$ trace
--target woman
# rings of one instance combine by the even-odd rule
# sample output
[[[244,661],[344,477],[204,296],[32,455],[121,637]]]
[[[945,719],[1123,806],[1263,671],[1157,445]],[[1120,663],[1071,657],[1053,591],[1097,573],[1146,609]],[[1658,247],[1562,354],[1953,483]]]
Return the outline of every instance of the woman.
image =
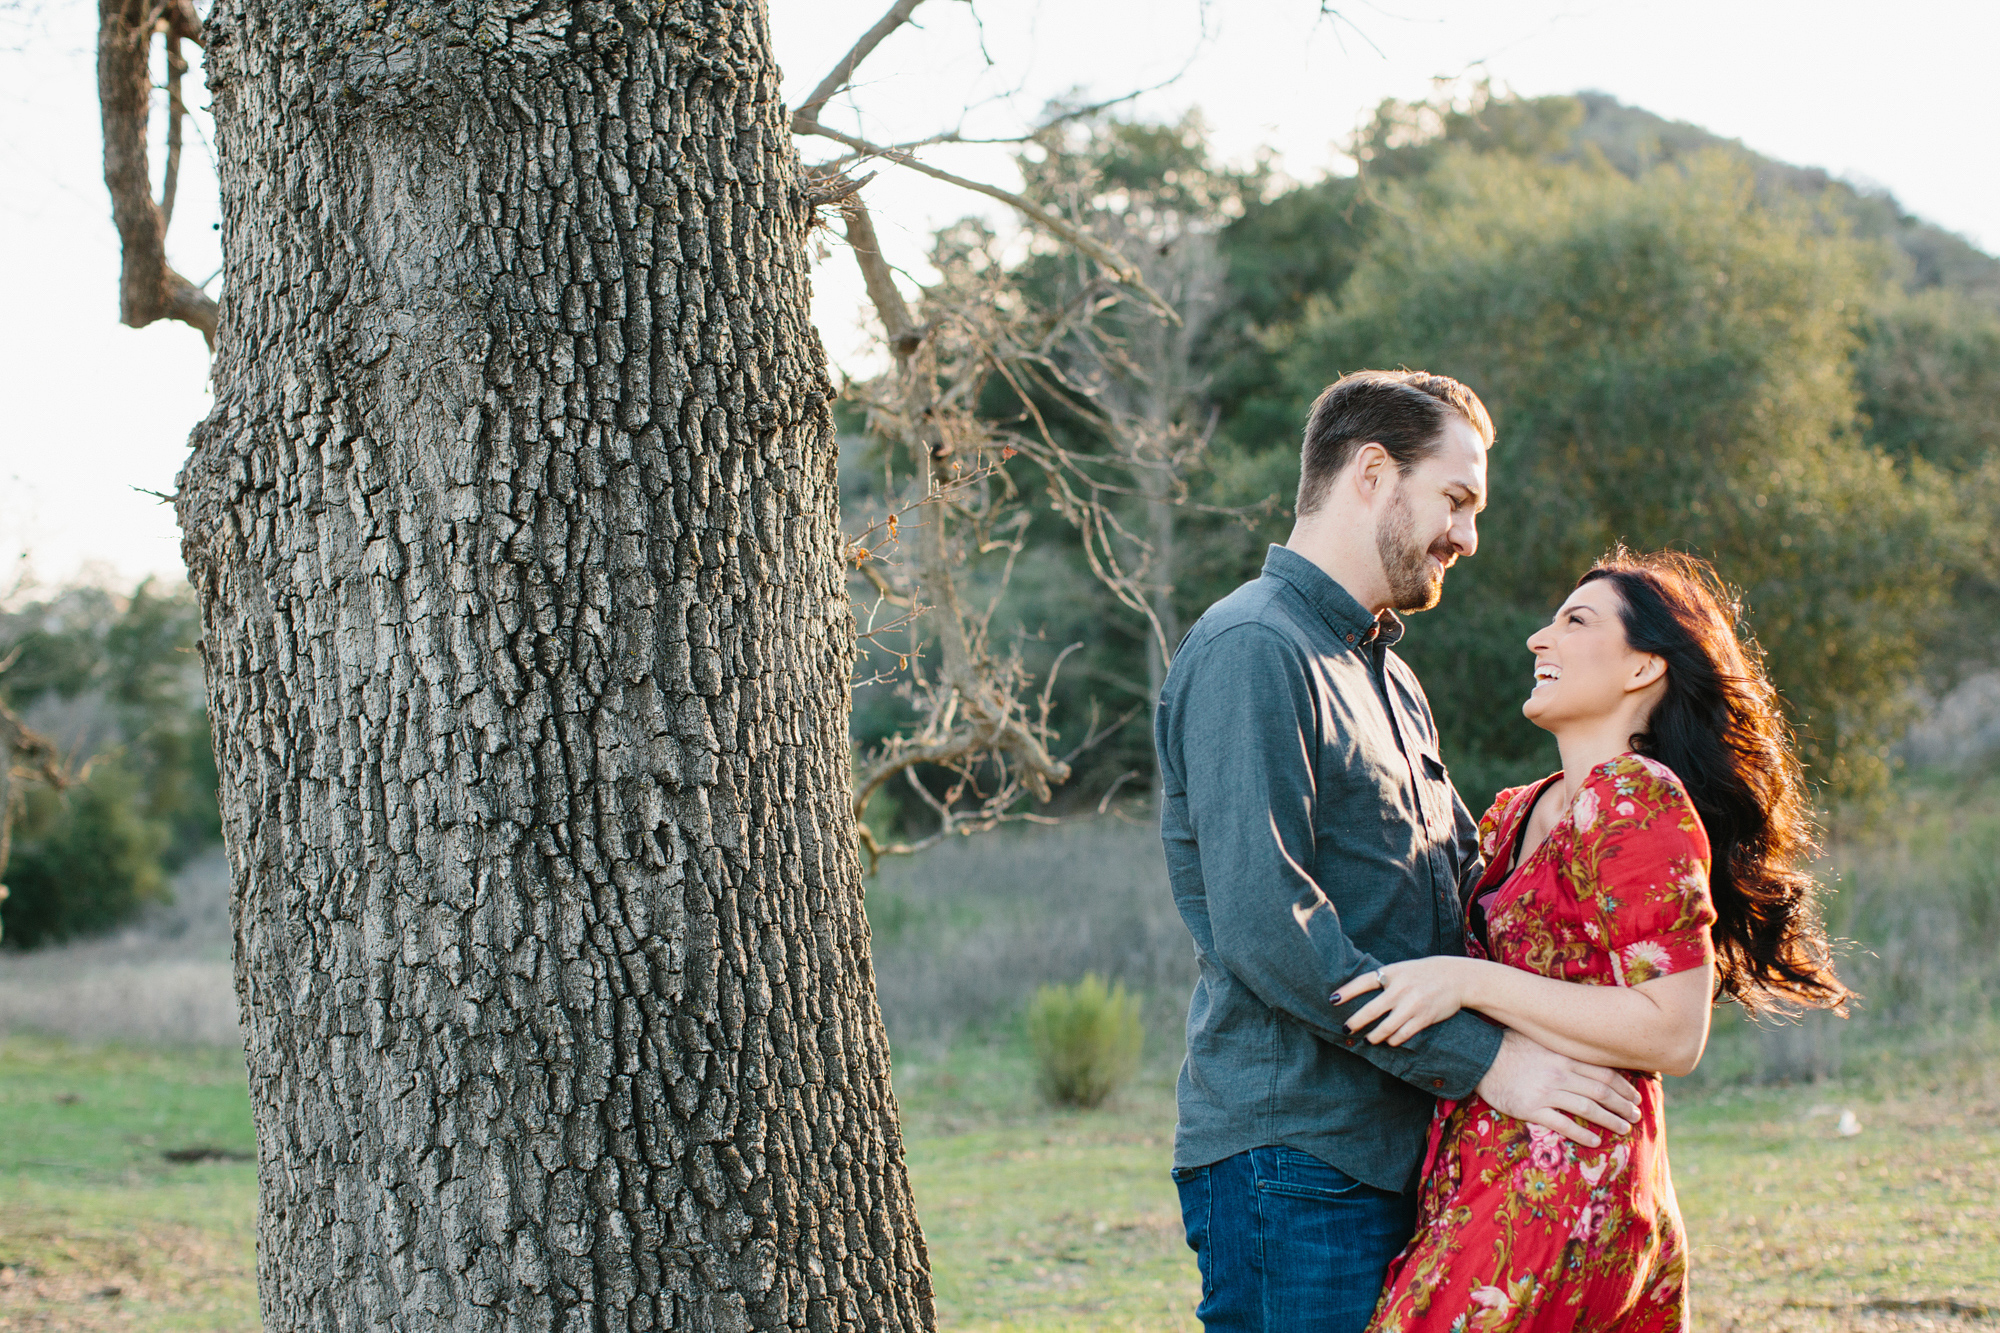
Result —
[[[1773,999],[1843,1010],[1849,993],[1834,974],[1803,862],[1813,849],[1798,762],[1767,679],[1732,631],[1736,607],[1707,563],[1678,553],[1636,557],[1620,550],[1586,574],[1549,624],[1530,638],[1535,682],[1523,713],[1557,738],[1563,771],[1499,795],[1480,825],[1486,871],[1468,903],[1469,955],[1395,962],[1341,986],[1343,996],[1381,989],[1349,1025],[1391,1045],[1467,1007],[1571,1057],[1635,1072],[1641,1110],[1637,1124],[1591,1149],[1493,1110],[1477,1097],[1438,1107],[1415,1237],[1393,1264],[1371,1328],[1382,1333],[1572,1330],[1677,1330],[1686,1326],[1686,1245],[1667,1167],[1659,1072],[1687,1074],[1701,1057],[1715,995],[1759,1007]]]

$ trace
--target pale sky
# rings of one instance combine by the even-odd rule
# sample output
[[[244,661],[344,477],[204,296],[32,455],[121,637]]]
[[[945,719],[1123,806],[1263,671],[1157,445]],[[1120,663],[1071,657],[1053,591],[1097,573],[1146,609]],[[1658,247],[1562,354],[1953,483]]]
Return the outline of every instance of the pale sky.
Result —
[[[1915,0],[1897,7],[1836,1],[1682,0],[1674,4],[1575,0],[1384,0],[1343,8],[1341,21],[1321,18],[1312,0],[1070,0],[928,0],[921,27],[897,33],[864,67],[856,91],[825,112],[826,123],[883,142],[949,129],[991,138],[1019,132],[1050,99],[1073,91],[1094,100],[1180,77],[1134,106],[1160,118],[1201,107],[1221,157],[1242,160],[1269,145],[1286,173],[1303,181],[1350,168],[1337,148],[1382,97],[1427,97],[1435,78],[1485,77],[1524,96],[1597,89],[1665,116],[1693,122],[1771,156],[1892,190],[1904,207],[1992,250],[2000,246],[2000,116],[1990,104],[2000,9],[1995,0]],[[117,246],[101,176],[93,61],[96,7],[83,0],[30,0],[0,10],[0,295],[0,592],[24,550],[44,587],[88,573],[120,582],[181,570],[172,511],[141,491],[171,491],[191,425],[208,410],[206,351],[194,330],[164,322],[136,332],[116,323]],[[788,95],[802,96],[885,7],[888,0],[768,0]],[[886,165],[867,191],[891,255],[919,277],[929,229],[969,211],[1006,221],[988,202]],[[213,176],[201,141],[190,138],[168,257],[196,282],[219,268]],[[869,361],[850,258],[836,249],[816,270],[816,316],[835,362],[859,368]],[[1012,185],[1007,149],[960,146],[927,153],[940,167]]]

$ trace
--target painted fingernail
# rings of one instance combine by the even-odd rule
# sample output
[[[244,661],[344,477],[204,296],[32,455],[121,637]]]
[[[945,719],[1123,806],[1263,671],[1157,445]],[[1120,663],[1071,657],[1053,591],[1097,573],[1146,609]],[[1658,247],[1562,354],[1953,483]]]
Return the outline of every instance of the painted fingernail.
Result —
[[[1342,1003],[1342,995],[1338,992],[1334,992],[1329,997],[1329,1002],[1336,1005]]]

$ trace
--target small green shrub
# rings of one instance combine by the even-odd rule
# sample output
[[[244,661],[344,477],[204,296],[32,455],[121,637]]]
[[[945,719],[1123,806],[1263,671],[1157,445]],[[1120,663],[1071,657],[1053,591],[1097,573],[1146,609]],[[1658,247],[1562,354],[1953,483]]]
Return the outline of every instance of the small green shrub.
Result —
[[[1051,985],[1039,987],[1028,1010],[1028,1029],[1038,1066],[1038,1081],[1043,1094],[1052,1104],[1094,1109],[1137,1071],[1144,1035],[1137,996],[1128,997],[1121,982],[1108,987],[1094,972],[1072,986]]]
[[[143,815],[144,789],[120,763],[106,759],[95,764],[89,780],[60,794],[42,786],[29,787],[21,806],[5,877],[9,893],[0,909],[6,945],[26,949],[110,930],[135,915],[147,903],[169,897],[160,862],[172,836],[168,825]]]

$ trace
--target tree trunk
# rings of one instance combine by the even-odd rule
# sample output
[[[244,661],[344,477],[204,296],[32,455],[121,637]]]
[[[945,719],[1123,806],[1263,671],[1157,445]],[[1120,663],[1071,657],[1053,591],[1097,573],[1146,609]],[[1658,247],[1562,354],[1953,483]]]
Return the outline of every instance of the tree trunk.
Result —
[[[927,1261],[907,1182],[867,944],[848,788],[847,688],[854,634],[839,565],[835,440],[822,349],[807,319],[805,186],[787,136],[762,4],[671,0],[642,8],[386,0],[221,0],[208,24],[228,259],[214,411],[196,431],[178,502],[189,571],[199,593],[235,900],[236,970],[260,1149],[260,1288],[267,1329],[902,1329],[932,1324]]]

